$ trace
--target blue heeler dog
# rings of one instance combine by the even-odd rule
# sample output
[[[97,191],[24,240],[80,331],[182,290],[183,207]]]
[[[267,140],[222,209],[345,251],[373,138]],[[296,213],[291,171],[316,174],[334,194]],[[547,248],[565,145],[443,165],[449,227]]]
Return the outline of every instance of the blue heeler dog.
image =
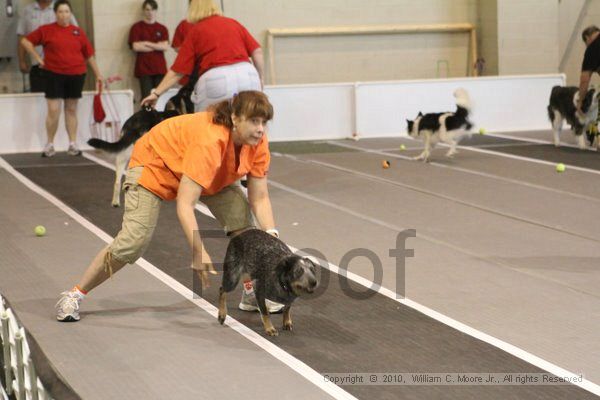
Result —
[[[258,306],[266,333],[271,336],[278,336],[278,331],[273,327],[265,302],[265,298],[285,305],[283,312],[283,330],[292,330],[292,321],[290,311],[292,302],[300,295],[314,292],[318,284],[315,265],[310,259],[293,254],[289,248],[280,240],[261,230],[255,229],[250,229],[231,239],[225,256],[222,285],[220,289],[218,321],[223,324],[227,316],[226,293],[234,291],[243,273],[250,275],[253,282],[254,290]]]

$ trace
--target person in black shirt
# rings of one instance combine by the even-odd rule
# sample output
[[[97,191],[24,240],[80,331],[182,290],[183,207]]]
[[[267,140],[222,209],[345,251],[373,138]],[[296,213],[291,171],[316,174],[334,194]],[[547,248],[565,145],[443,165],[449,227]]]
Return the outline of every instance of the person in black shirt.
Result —
[[[582,34],[582,38],[587,47],[584,56],[580,78],[579,93],[579,98],[577,106],[577,113],[582,115],[581,108],[582,102],[587,92],[592,75],[595,72],[600,73],[600,39],[597,38],[600,36],[600,28],[594,25],[592,25],[583,30]]]

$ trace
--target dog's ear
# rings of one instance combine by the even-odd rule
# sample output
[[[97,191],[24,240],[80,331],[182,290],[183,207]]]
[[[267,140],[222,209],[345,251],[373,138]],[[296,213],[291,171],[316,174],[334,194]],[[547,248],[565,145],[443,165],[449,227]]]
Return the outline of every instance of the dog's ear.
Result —
[[[311,271],[314,274],[316,274],[316,266],[317,266],[311,259],[307,257],[303,257],[302,260],[305,264]]]
[[[418,114],[418,117],[422,117],[423,115],[422,111],[421,113],[420,111]]]
[[[296,264],[301,258],[301,257],[292,254],[285,257],[280,261],[279,262],[277,268],[280,268],[284,273],[288,274],[293,275],[293,271]]]

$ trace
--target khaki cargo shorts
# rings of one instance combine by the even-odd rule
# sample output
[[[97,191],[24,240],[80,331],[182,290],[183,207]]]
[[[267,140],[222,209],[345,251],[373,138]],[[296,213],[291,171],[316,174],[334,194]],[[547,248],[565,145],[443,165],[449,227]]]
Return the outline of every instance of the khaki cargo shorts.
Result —
[[[108,249],[106,264],[107,269],[112,270],[109,259],[113,257],[122,262],[133,263],[143,254],[151,240],[159,215],[162,199],[138,184],[138,182],[144,167],[135,167],[127,170],[123,188],[125,192],[124,213],[122,227]],[[227,233],[254,226],[254,221],[247,198],[239,185],[234,184],[225,188],[219,193],[209,196],[201,196],[200,200],[206,205]]]

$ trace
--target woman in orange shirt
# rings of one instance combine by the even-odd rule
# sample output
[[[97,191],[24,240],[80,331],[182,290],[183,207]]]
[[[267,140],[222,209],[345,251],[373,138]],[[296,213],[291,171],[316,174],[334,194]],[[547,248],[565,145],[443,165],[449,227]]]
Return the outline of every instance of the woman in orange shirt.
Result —
[[[205,203],[222,225],[227,233],[234,236],[253,226],[252,212],[261,229],[277,236],[267,185],[267,176],[270,158],[266,133],[266,123],[273,118],[273,109],[266,95],[257,91],[241,92],[232,99],[214,105],[209,111],[185,115],[168,119],[157,125],[135,143],[124,185],[125,193],[125,209],[122,228],[111,244],[99,252],[74,288],[62,293],[57,305],[57,320],[62,321],[79,321],[79,304],[86,294],[128,263],[133,263],[142,255],[150,241],[157,221],[162,200],[176,200],[178,217],[193,254],[193,265],[204,287],[209,285],[209,273],[216,274],[210,257],[203,246],[194,212],[198,198]],[[248,175],[248,198],[235,182]]]

